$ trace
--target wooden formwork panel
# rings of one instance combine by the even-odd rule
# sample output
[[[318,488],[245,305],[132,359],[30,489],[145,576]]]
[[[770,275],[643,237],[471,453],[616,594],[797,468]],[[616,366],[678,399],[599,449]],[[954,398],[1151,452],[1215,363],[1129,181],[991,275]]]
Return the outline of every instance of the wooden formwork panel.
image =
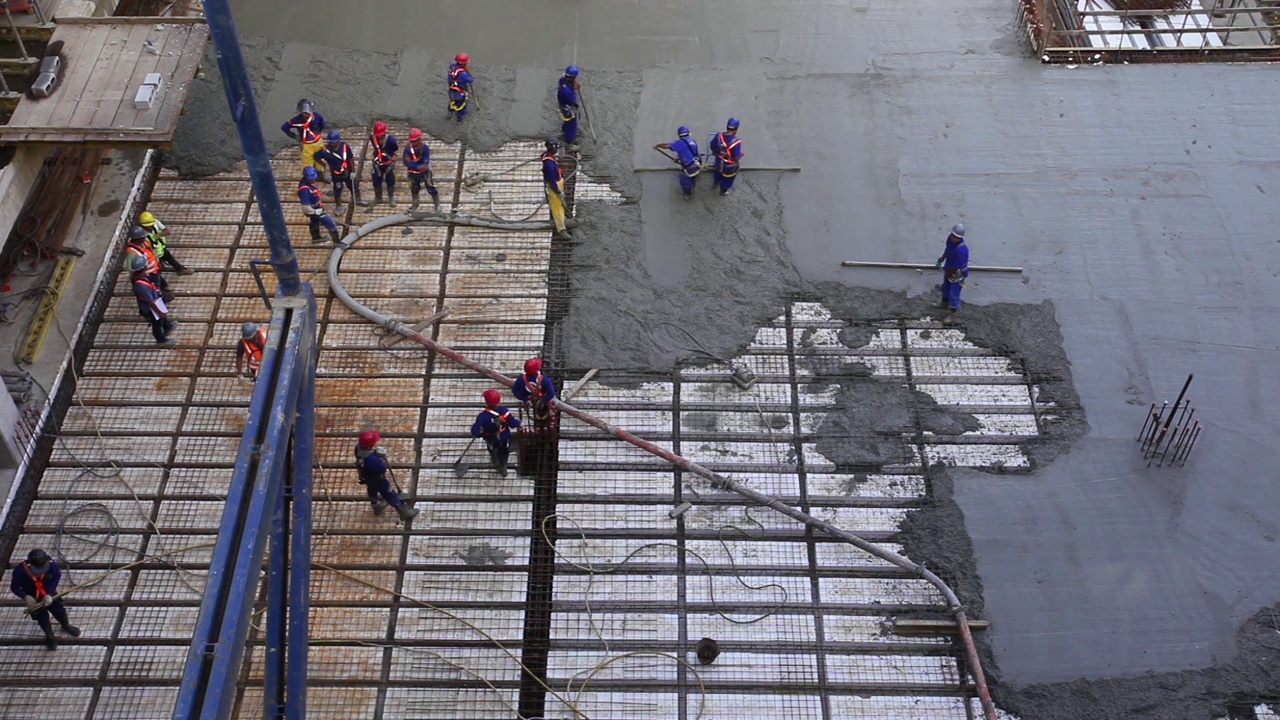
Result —
[[[182,408],[173,406],[94,407],[91,411],[78,405],[73,404],[69,409],[61,427],[63,435],[93,434],[98,432],[111,433],[150,431],[159,434],[176,432]]]
[[[331,322],[326,325],[322,339],[322,352],[334,349],[362,348],[367,350],[376,351],[383,336],[376,334],[378,327],[367,322],[337,323]]]
[[[222,516],[226,506],[225,501],[169,500],[161,501],[156,520],[156,526],[160,532],[202,530],[216,533],[219,528]]]
[[[301,204],[297,198],[295,186],[293,195],[281,198],[283,214],[286,224],[290,225],[305,226],[309,225],[309,216],[304,213]],[[246,223],[250,225],[259,225],[263,223],[258,204],[255,202],[250,204]],[[301,227],[298,231],[290,229],[290,235],[307,237],[305,227]],[[332,202],[326,202],[323,208],[332,215],[333,211]],[[341,218],[333,216],[335,220],[341,224]]]
[[[324,244],[312,244],[308,239],[304,242],[295,244],[293,250],[302,271],[309,272],[327,268],[328,261],[334,247],[326,235]],[[230,267],[237,270],[248,271],[250,260],[270,260],[270,250],[265,244],[261,246],[247,247],[242,244],[235,250],[230,262]],[[260,267],[260,272],[272,275],[273,271],[270,266]]]
[[[477,193],[463,193],[457,205],[462,212],[484,218],[495,218],[500,220],[518,222],[545,220],[550,220],[549,211],[546,207],[545,192],[541,185],[509,184],[488,184]]]
[[[224,248],[234,245],[240,233],[241,225],[237,223],[221,224],[194,224],[186,222],[171,222],[166,218],[159,219],[166,224],[166,234],[173,246],[180,251],[195,248],[213,247]],[[180,259],[186,260],[184,256],[179,255]]]
[[[311,591],[313,607],[325,603],[390,602],[393,597],[389,591],[394,588],[396,580],[396,571],[346,570],[340,573],[324,568],[317,568],[312,571]]]
[[[198,222],[228,224],[240,223],[243,219],[246,207],[244,203],[167,202],[154,202],[147,206],[149,210],[164,222],[187,223]]]
[[[316,438],[315,455],[316,463],[328,467],[353,467],[355,462],[354,453],[356,438],[363,428],[347,426],[348,434],[320,436]],[[392,437],[385,433],[378,445],[386,452],[386,461],[401,477],[408,471],[407,467],[416,462],[415,440],[411,437]],[[329,428],[328,432],[340,432],[345,428]]]
[[[54,554],[63,562],[65,588],[100,574],[98,570],[82,569],[83,563],[92,562],[102,566],[112,566],[142,559],[143,533],[118,532],[99,526],[107,518],[98,512],[97,499],[69,502],[68,511],[74,513],[68,527],[62,531],[53,530],[20,534],[16,542],[11,557],[16,561],[26,557],[32,549],[40,548]],[[86,528],[80,530],[74,526],[84,514]],[[111,630],[103,628],[100,634],[109,635]],[[89,510],[97,517],[88,517]],[[24,624],[31,621],[23,616]]]
[[[487,389],[498,387],[491,379],[477,377],[455,377],[443,378],[433,377],[430,388],[430,403],[432,407],[442,404],[450,404],[466,406],[474,406],[477,413],[483,407],[482,392]],[[507,389],[501,388],[504,399],[503,404],[515,407],[516,401]]]
[[[175,467],[170,470],[169,478],[163,490],[166,498],[185,497],[226,496],[232,478],[233,472],[231,468],[197,468]]]
[[[545,273],[549,266],[550,259],[548,250],[536,249],[523,249],[482,247],[466,248],[460,247],[456,242],[451,245],[449,271],[491,271],[502,272],[513,271]]]
[[[265,229],[256,215],[252,221],[246,224],[238,246],[242,249],[246,248],[253,249],[261,253],[260,257],[266,257],[269,246]],[[305,221],[299,224],[292,224],[287,226],[288,233],[295,250],[305,248],[311,244],[309,232]],[[326,234],[324,242],[328,247],[332,245]]]
[[[68,612],[74,623],[81,627],[84,640],[104,640],[109,638],[118,615],[118,609],[113,607],[74,607]],[[43,632],[37,623],[32,621],[28,615],[17,611],[17,607],[7,608],[0,615],[0,642],[7,644],[17,641],[30,641],[43,640]],[[4,700],[0,699],[0,717],[7,717],[2,713],[6,709]]]
[[[367,428],[390,434],[416,434],[419,421],[419,409],[415,407],[394,408],[373,406],[363,407],[321,407],[316,410],[317,433],[350,433],[351,439],[360,431]]]
[[[109,680],[135,680],[168,681],[181,679],[188,649],[184,646],[132,645],[118,645],[114,650],[108,670],[107,676]]]
[[[134,437],[112,436],[100,437],[89,435],[62,437],[54,447],[49,461],[52,466],[93,466],[107,461],[121,465],[163,464],[167,462],[171,440],[166,437]]]
[[[39,707],[43,717],[76,720],[86,716],[94,691],[92,687],[59,687],[56,692],[50,692],[50,688],[38,682],[33,682],[31,688],[15,687],[6,687],[0,700],[0,708],[6,712],[5,717],[25,718],[29,716],[31,708]],[[20,663],[22,654],[36,652],[33,647],[14,648],[15,652],[4,658],[3,662],[16,661]],[[50,661],[49,666],[56,664]]]
[[[358,299],[367,296],[395,296],[436,297],[439,292],[441,279],[438,272],[409,272],[359,273],[343,272],[339,278],[349,294]]]
[[[98,646],[64,644],[57,653],[51,653],[31,647],[15,646],[0,646],[0,680],[29,680],[37,683],[42,680],[57,677],[60,681],[97,679],[107,648]],[[42,717],[54,718],[50,707],[45,707],[46,701],[53,700],[55,707],[80,707],[79,697],[73,692],[66,705],[54,699],[63,693],[50,693],[46,686],[43,698],[31,707],[41,707]],[[67,717],[83,717],[84,708],[79,715]],[[87,698],[84,706],[87,710]]]
[[[344,253],[340,266],[342,274],[360,271],[373,272],[385,272],[389,270],[408,272],[438,272],[441,267],[443,252],[437,249],[406,246],[394,249],[365,247],[356,247]]]
[[[448,305],[451,311],[448,321],[458,322],[463,321],[500,322],[519,320],[540,322],[545,322],[547,302],[546,298],[514,297],[512,298],[466,298],[457,300]]]
[[[346,483],[328,482],[322,486],[316,486],[315,492],[316,500],[313,512],[313,530],[316,535],[332,533],[355,534],[363,533],[378,534],[394,529],[398,520],[394,511],[389,509],[381,515],[374,514],[365,494],[365,487],[358,484],[356,474],[353,469],[345,478]],[[342,497],[350,499],[337,500],[333,497]],[[407,501],[412,499],[401,495]]]
[[[131,297],[126,298],[113,298],[104,315],[104,321],[111,322],[127,322],[132,324],[136,321],[146,322],[141,319],[137,302]],[[208,319],[212,317],[213,311],[217,298],[206,296],[196,296],[181,299],[184,314],[190,319]],[[175,297],[173,305],[179,304],[179,298]],[[176,313],[176,308],[172,310]]]
[[[415,346],[411,345],[404,348],[398,353],[362,350],[325,350],[320,353],[317,374],[322,377],[364,377],[383,374],[408,375],[424,375],[427,368],[426,350],[414,351]]]
[[[308,678],[317,680],[348,681],[353,683],[370,684],[379,681],[384,650],[379,647],[347,646],[320,646],[310,648],[308,652]],[[373,706],[376,700],[376,689],[351,686],[338,688],[309,687],[307,699],[307,717],[311,720],[322,717],[344,720],[359,718],[374,717]]]
[[[77,383],[77,396],[83,402],[90,404],[97,402],[115,403],[129,401],[136,402],[138,398],[147,398],[154,401],[171,402],[179,402],[185,399],[189,388],[189,380],[185,378],[164,377],[160,378],[136,377],[84,377]]]
[[[377,657],[373,677],[365,676],[363,660],[350,660],[352,680],[360,682],[360,686],[332,687],[310,687],[307,694],[307,720],[346,720],[375,717],[378,691],[375,687],[365,687],[369,682],[379,680],[382,650],[375,648],[356,648],[344,647],[340,649],[352,654],[358,651]],[[244,697],[237,720],[255,720],[262,715],[262,688],[251,687],[245,689]],[[327,677],[323,668],[313,670],[317,650],[323,648],[311,648],[308,658],[308,677]],[[334,660],[339,673],[341,662]]]
[[[170,288],[179,298],[196,295],[215,295],[220,293],[223,281],[222,272],[203,272],[189,276],[166,278],[171,279]],[[117,279],[113,292],[113,302],[130,301],[136,309],[136,303],[128,273],[121,273]]]
[[[193,348],[178,347],[165,349],[92,349],[88,355],[82,376],[103,373],[138,372],[148,373],[158,376],[175,373],[184,374],[194,372],[199,352]]]
[[[230,437],[220,436],[183,436],[178,438],[174,462],[178,464],[205,464],[234,465],[237,459],[241,439],[237,436]]]
[[[459,602],[522,603],[525,599],[528,573],[495,571],[491,572],[463,572],[405,571],[404,576],[404,594],[435,604],[447,604]]]
[[[390,608],[367,608],[320,607],[311,609],[310,615],[309,637],[318,640],[381,640],[387,635],[390,618]]]
[[[452,250],[499,249],[539,252],[549,255],[552,243],[551,233],[547,231],[511,231],[477,227],[459,226],[454,229],[451,244]]]
[[[164,562],[181,566],[204,567],[211,563],[216,537],[216,531],[205,534],[157,534],[152,536],[148,549],[149,556],[163,558]]]
[[[117,468],[108,466],[91,470],[79,467],[69,468],[49,468],[43,473],[38,489],[39,497],[45,499],[66,499],[114,494],[127,495],[152,496],[159,492],[160,484],[164,476],[163,468],[154,466]],[[112,408],[95,408],[93,412],[108,410]]]
[[[271,312],[265,305],[260,297],[223,297],[217,307],[216,320],[222,323],[230,323],[250,321],[256,322],[265,327],[269,325]]]
[[[197,603],[201,600],[207,574],[204,570],[173,569],[145,570],[139,572],[133,595],[133,600],[149,600],[173,602],[192,602]]]
[[[231,344],[224,346],[209,346],[202,357],[199,370],[201,375],[235,375],[236,345]],[[239,381],[248,386],[252,381],[246,376],[241,375]]]
[[[493,368],[512,376],[522,368],[525,360],[532,356],[540,353],[540,347],[529,349],[504,347],[493,349],[471,349],[463,353],[465,357]],[[435,368],[436,378],[443,374],[474,375],[473,371],[443,356],[438,356],[436,362]]]
[[[108,685],[103,688],[94,712],[93,720],[167,720],[171,718],[176,704],[178,690],[176,686],[164,687],[112,686]]]
[[[429,297],[388,297],[364,298],[360,302],[367,307],[389,317],[398,318],[413,326],[435,313],[437,306],[437,297],[433,294]],[[328,322],[369,322],[342,303],[334,301],[330,306],[328,313]],[[431,328],[424,328],[423,332],[429,333]]]
[[[448,227],[439,224],[412,221],[402,224],[381,228],[359,238],[354,247],[358,249],[381,249],[392,250],[404,248],[443,250],[448,234]]]
[[[386,565],[394,565],[399,561],[400,549],[400,538],[394,535],[325,535],[312,538],[312,562],[334,565],[353,562]],[[394,511],[389,511],[385,519],[388,527],[394,527],[396,522]]]
[[[150,501],[130,500],[99,500],[101,508],[97,510],[104,517],[96,518],[67,518],[68,513],[72,512],[76,506],[61,500],[36,500],[32,504],[26,520],[25,529],[30,532],[34,531],[45,532],[57,529],[65,520],[69,530],[73,528],[85,534],[92,534],[84,529],[92,526],[93,520],[102,520],[109,512],[122,531],[141,531],[149,528],[152,505]],[[102,532],[108,532],[104,523]]]
[[[173,352],[176,348],[157,347],[149,324],[139,316],[136,322],[105,322],[100,325],[94,341],[99,346],[126,346],[137,347],[140,352]],[[171,317],[179,322],[178,328],[170,335],[177,341],[179,347],[198,347],[203,344],[208,328],[206,324],[185,319],[177,308],[171,308],[172,313]]]
[[[192,397],[192,403],[231,403],[247,405],[252,394],[252,386],[230,377],[197,377]]]
[[[180,241],[174,242],[168,246],[178,261],[188,268],[197,272],[214,272],[223,270],[227,268],[231,257],[231,251],[225,247],[207,247],[193,244],[187,245],[184,238]],[[186,276],[179,276],[166,266],[164,270],[167,278],[172,283],[181,284]]]
[[[240,272],[233,267],[233,271],[228,273],[227,283],[224,295],[234,295],[254,297],[260,297],[260,290],[251,273],[247,271]],[[303,271],[301,280],[305,283],[310,283],[317,298],[327,297],[328,291],[328,285],[327,276],[322,268],[316,268],[309,271]],[[273,272],[265,271],[261,278],[269,298],[275,298],[277,281]]]
[[[316,378],[316,404],[350,403],[361,404],[375,403],[380,401],[397,403],[412,402],[421,402],[424,390],[424,383],[422,378],[370,378],[358,379]]]
[[[251,191],[251,183],[245,180],[214,180],[210,179],[190,180],[173,180],[161,178],[154,186],[150,197],[152,203],[164,201],[197,202],[248,202]],[[164,216],[158,216],[161,221],[165,221]]]
[[[491,273],[458,273],[450,272],[447,277],[446,296],[510,297],[516,295],[528,295],[545,296],[548,292],[548,281],[545,273],[531,273],[515,272],[498,275]]]
[[[524,324],[495,322],[470,324],[451,324],[447,322],[441,326],[439,341],[445,345],[468,346],[492,346],[499,345],[510,346],[541,347],[547,326],[540,324]]]
[[[182,422],[181,431],[185,433],[237,433],[242,432],[246,414],[244,408],[232,407],[217,407],[191,406],[187,408],[186,415]]]

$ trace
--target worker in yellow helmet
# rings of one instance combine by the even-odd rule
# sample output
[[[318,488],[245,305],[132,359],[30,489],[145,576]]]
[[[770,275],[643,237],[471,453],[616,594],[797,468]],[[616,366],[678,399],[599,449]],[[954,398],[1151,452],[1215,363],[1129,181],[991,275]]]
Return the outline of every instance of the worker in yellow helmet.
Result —
[[[140,214],[139,224],[146,232],[153,251],[159,262],[170,266],[180,275],[190,275],[194,272],[177,261],[168,245],[168,240],[164,224],[160,221],[149,211],[145,211]]]

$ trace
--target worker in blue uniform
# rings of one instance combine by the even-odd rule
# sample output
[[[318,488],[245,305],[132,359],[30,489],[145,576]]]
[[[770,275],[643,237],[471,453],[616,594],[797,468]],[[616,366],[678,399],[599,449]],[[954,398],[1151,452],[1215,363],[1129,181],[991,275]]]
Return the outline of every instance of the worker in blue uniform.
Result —
[[[655,144],[654,148],[658,150],[669,150],[676,153],[676,160],[681,169],[680,184],[685,200],[692,200],[697,177],[701,170],[701,160],[698,145],[690,136],[690,129],[685,126],[680,126],[677,131],[678,137],[675,142]]]
[[[743,156],[741,140],[737,136],[740,122],[737,117],[732,117],[727,122],[725,131],[715,134],[711,141],[710,151],[715,157],[715,181],[719,189],[719,194],[723,196],[729,194],[740,168],[740,161]]]
[[[328,132],[326,146],[316,153],[315,157],[328,165],[331,175],[335,206],[340,208],[343,187],[348,188],[355,203],[362,204],[357,180],[355,176],[355,158],[349,145],[343,142],[339,130],[333,129]]]
[[[471,428],[471,437],[484,439],[490,456],[499,475],[506,477],[510,446],[511,429],[520,427],[520,420],[512,414],[509,408],[500,405],[501,395],[497,389],[484,390],[483,397],[486,407],[478,415]]]
[[[440,211],[439,192],[433,181],[433,175],[430,165],[430,149],[423,140],[423,132],[418,128],[412,128],[408,134],[408,142],[403,153],[403,161],[406,167],[410,182],[411,196],[411,202],[410,211],[416,210],[419,204],[420,191],[425,186],[433,201],[435,213]]]
[[[576,141],[578,130],[579,95],[580,87],[578,79],[580,69],[575,65],[570,65],[565,70],[564,75],[558,80],[557,101],[560,111],[564,143],[570,151],[576,151],[578,147]]]
[[[383,185],[386,185],[388,201],[393,208],[397,204],[394,197],[395,175],[394,170],[399,148],[396,137],[389,133],[387,124],[383,121],[375,121],[369,140],[373,153],[371,173],[375,195],[374,206],[383,201]]]
[[[170,347],[176,344],[176,340],[170,336],[177,325],[177,321],[171,319],[165,291],[155,281],[155,276],[149,275],[147,259],[143,256],[133,255],[130,262],[131,276],[131,286],[138,304],[140,315],[149,322],[156,344],[163,347]]]
[[[566,228],[566,203],[564,195],[564,187],[563,174],[559,164],[557,156],[560,146],[559,140],[550,137],[545,143],[545,152],[541,155],[544,184],[544,188],[555,232],[557,238],[568,238],[569,234]]]
[[[386,451],[377,445],[381,438],[381,434],[373,429],[360,433],[355,449],[355,456],[360,484],[364,485],[374,513],[380,516],[387,505],[393,507],[402,520],[406,522],[419,514],[419,508],[409,508],[393,487],[388,477],[390,470],[386,460]]]
[[[457,122],[461,123],[468,112],[468,103],[474,79],[468,71],[469,55],[463,51],[455,56],[454,62],[449,65],[448,73],[449,114],[453,116]]]
[[[321,241],[320,226],[322,223],[327,229],[333,242],[340,244],[341,240],[335,220],[325,211],[321,194],[316,184],[319,175],[314,167],[308,166],[303,169],[303,176],[299,183],[298,196],[304,214],[308,216],[311,241],[316,242]]]
[[[315,154],[321,150],[323,146],[322,132],[325,128],[325,122],[322,115],[314,111],[313,104],[305,98],[299,101],[297,105],[297,115],[282,124],[281,128],[284,133],[301,144],[301,163],[303,167],[313,167],[319,170],[324,170],[325,166],[322,161],[316,159]]]
[[[940,307],[949,308],[950,316],[957,312],[961,304],[961,292],[969,272],[969,250],[965,242],[965,227],[962,222],[954,225],[946,240],[943,254],[936,260],[936,267],[943,270],[943,279],[940,287],[941,293]]]
[[[525,361],[523,374],[517,376],[512,387],[512,391],[516,398],[529,406],[535,426],[543,427],[549,424],[552,416],[552,402],[557,395],[553,380],[541,372],[544,363],[541,358],[533,357]]]
[[[34,549],[29,552],[27,560],[14,567],[11,574],[11,593],[25,601],[29,614],[38,624],[44,633],[47,650],[56,650],[57,642],[49,616],[57,620],[63,632],[73,637],[80,637],[82,633],[79,628],[70,624],[69,618],[61,599],[56,597],[62,573],[57,563],[43,549]]]

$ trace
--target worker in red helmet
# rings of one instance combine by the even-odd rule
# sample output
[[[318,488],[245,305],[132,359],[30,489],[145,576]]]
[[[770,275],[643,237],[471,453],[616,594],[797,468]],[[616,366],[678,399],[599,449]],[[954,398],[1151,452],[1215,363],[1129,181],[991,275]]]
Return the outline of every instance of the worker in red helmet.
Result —
[[[497,389],[488,389],[482,394],[486,407],[478,415],[471,428],[472,437],[483,438],[499,475],[506,477],[510,446],[511,429],[521,426],[519,418],[515,417],[507,407],[500,405],[501,395]]]
[[[385,183],[389,204],[393,207],[397,206],[394,195],[395,176],[394,169],[399,149],[396,137],[389,134],[387,124],[382,121],[376,121],[373,126],[373,130],[369,138],[370,146],[373,150],[372,179],[375,194],[374,205],[380,204],[383,200],[383,186]]]
[[[527,360],[524,365],[524,373],[518,376],[513,384],[512,391],[516,398],[530,407],[535,427],[544,427],[549,424],[551,418],[552,400],[557,396],[553,380],[542,373],[543,361],[536,356]]]
[[[411,198],[410,212],[416,211],[419,205],[420,190],[425,186],[432,199],[435,213],[440,211],[439,191],[434,183],[433,176],[430,165],[430,148],[423,140],[423,132],[418,128],[412,128],[408,135],[408,142],[403,153],[403,159],[410,180]]]
[[[461,123],[467,113],[467,106],[473,80],[468,68],[470,58],[466,52],[460,52],[455,57],[448,70],[449,113],[457,122]]]
[[[375,429],[360,433],[355,449],[356,464],[361,484],[366,486],[368,496],[375,515],[381,515],[387,504],[394,508],[402,520],[406,522],[420,514],[418,509],[408,507],[393,488],[388,477],[390,469],[386,461],[386,451],[378,446],[381,436]]]

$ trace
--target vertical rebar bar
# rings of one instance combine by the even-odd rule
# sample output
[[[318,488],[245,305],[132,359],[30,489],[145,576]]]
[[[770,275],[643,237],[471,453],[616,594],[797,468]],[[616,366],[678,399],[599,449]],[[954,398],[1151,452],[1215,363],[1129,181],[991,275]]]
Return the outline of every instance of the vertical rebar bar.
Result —
[[[1189,456],[1190,452],[1199,436],[1202,426],[1197,422],[1195,426],[1190,439],[1186,447],[1183,452],[1180,462],[1181,465],[1184,465]]]
[[[19,48],[24,61],[30,60],[25,44],[10,11],[8,0],[0,0],[0,6],[3,10],[6,18],[15,40]]]
[[[32,8],[34,9],[38,25],[44,25],[48,23],[48,20],[43,10],[40,6],[39,0],[30,0]]]
[[[1150,428],[1147,437],[1143,438],[1142,449],[1144,455],[1150,451],[1150,447],[1154,440],[1158,431],[1159,426],[1164,420],[1164,415],[1168,405],[1168,401],[1164,401]]]
[[[1136,440],[1141,441],[1146,436],[1148,429],[1153,423],[1155,416],[1155,404],[1153,401],[1144,420],[1144,424]]]

